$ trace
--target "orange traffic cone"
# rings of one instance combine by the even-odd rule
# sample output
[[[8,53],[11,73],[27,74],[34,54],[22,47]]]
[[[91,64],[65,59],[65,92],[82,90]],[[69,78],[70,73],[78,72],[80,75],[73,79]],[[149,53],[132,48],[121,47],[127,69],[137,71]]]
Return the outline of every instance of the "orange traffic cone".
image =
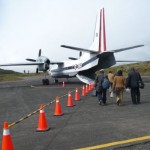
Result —
[[[63,115],[63,114],[59,100],[59,99],[58,95],[56,98],[56,102],[54,114],[55,116],[59,116]]]
[[[83,84],[82,91],[82,96],[86,96],[86,93],[84,85]]]
[[[40,108],[40,112],[39,117],[38,128],[35,130],[39,132],[42,131],[40,132],[44,131],[48,131],[49,129],[47,125],[47,123],[44,111],[43,105],[41,103]]]
[[[86,93],[87,95],[89,91],[88,89],[88,85],[86,83],[86,91],[85,89]]]
[[[65,87],[66,86],[64,81],[63,80],[62,87]]]
[[[75,100],[77,101],[81,100],[80,99],[78,91],[78,88],[76,88],[75,95]]]
[[[69,107],[71,107],[75,106],[72,99],[71,93],[72,92],[68,91],[68,99],[67,106]]]
[[[94,88],[94,84],[91,84],[92,91]]]
[[[91,84],[89,84],[88,89],[88,91],[91,91]]]
[[[14,148],[10,134],[9,128],[8,127],[8,123],[6,122],[4,122],[3,134],[2,141],[2,149],[0,150],[14,150]]]

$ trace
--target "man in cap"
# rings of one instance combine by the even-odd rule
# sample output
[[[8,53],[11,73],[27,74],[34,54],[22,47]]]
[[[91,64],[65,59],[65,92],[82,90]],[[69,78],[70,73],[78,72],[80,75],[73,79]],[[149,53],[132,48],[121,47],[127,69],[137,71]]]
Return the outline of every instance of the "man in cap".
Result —
[[[105,75],[104,74],[104,69],[101,69],[97,75],[96,74],[95,83],[95,87],[97,94],[97,95],[99,102],[100,105],[106,105],[106,90],[108,89],[103,89],[102,84],[103,79]]]

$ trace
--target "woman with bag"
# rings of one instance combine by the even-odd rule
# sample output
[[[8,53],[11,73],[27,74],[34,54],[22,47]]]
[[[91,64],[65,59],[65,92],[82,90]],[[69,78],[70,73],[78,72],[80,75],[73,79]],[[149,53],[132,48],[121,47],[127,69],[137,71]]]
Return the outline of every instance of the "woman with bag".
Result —
[[[122,105],[123,97],[123,93],[125,86],[125,80],[126,82],[125,78],[122,73],[122,70],[118,70],[118,71],[115,77],[114,76],[113,88],[116,94],[116,102],[118,106],[121,105]]]
[[[114,97],[112,85],[113,85],[114,77],[114,75],[111,70],[110,72],[109,70],[108,77],[110,84],[109,90],[110,94],[110,97]]]

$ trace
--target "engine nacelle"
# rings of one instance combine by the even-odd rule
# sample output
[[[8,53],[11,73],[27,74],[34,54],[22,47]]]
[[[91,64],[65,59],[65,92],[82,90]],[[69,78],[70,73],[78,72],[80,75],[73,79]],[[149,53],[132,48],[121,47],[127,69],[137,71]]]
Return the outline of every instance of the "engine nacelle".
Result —
[[[37,69],[38,67],[38,71],[44,71],[44,72],[48,70],[49,69],[50,61],[49,59],[43,56],[40,56],[37,60],[37,62],[45,63],[41,65],[38,65]]]

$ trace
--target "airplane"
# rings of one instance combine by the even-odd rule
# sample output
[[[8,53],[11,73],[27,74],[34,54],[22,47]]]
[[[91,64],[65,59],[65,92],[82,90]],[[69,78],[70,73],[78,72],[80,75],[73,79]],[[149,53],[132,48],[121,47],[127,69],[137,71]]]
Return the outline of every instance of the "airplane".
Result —
[[[123,51],[141,47],[145,45],[137,45],[108,51],[106,46],[105,17],[104,8],[103,8],[98,11],[95,27],[94,37],[92,45],[88,49],[71,46],[65,45],[61,45],[61,47],[66,48],[68,48],[74,50],[79,51],[79,58],[69,57],[69,60],[63,61],[52,61],[48,58],[44,56],[41,56],[41,50],[40,48],[37,60],[28,58],[25,60],[30,61],[30,63],[26,63],[6,64],[1,64],[0,66],[11,66],[32,65],[37,65],[37,67],[36,71],[38,74],[38,71],[47,72],[54,78],[55,83],[58,83],[58,79],[61,78],[69,78],[76,77],[83,82],[87,84],[95,83],[94,82],[95,76],[95,72],[101,69],[109,68],[110,67],[114,65],[118,62],[136,62],[138,61],[128,60],[115,60],[114,53],[122,52]],[[45,85],[49,85],[49,80],[45,77],[42,81],[44,86]],[[50,65],[56,65],[56,67],[51,69]]]

